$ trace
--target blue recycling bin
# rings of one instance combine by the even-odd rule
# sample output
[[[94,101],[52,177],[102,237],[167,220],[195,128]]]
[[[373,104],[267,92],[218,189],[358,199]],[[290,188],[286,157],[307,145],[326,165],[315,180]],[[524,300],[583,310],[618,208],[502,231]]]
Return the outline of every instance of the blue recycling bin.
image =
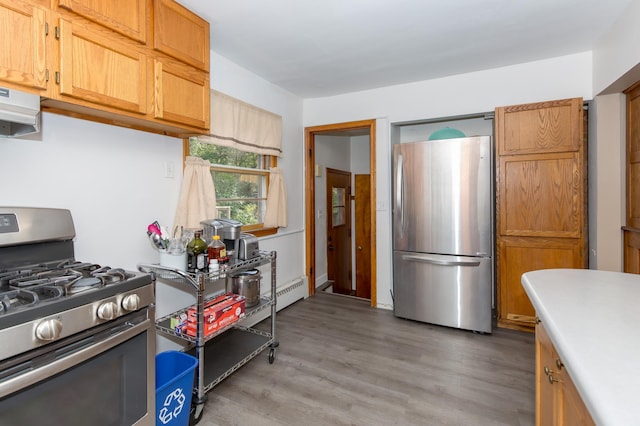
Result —
[[[191,401],[194,384],[194,375],[198,362],[197,358],[179,351],[166,351],[156,355],[155,362],[156,371],[155,375],[156,385],[156,426],[188,426],[189,422]]]

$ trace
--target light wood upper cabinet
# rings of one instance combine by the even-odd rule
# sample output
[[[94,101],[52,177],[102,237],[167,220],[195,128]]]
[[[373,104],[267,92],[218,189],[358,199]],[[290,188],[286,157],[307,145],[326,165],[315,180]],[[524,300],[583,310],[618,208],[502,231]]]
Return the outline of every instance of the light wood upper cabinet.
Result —
[[[174,60],[155,60],[155,118],[177,123],[183,123],[203,129],[208,129],[210,120],[210,95],[209,74],[177,62]]]
[[[154,48],[159,51],[178,59],[185,63],[205,71],[209,72],[209,23],[196,15],[173,0],[154,0]]]
[[[146,56],[136,45],[128,45],[92,29],[61,19],[59,24],[60,32],[60,57],[59,88],[61,97],[69,96],[96,104],[142,114],[148,111],[147,82],[148,77]]]
[[[580,151],[581,137],[582,99],[575,98],[571,99],[533,104],[517,105],[498,109],[501,135],[498,145],[500,155],[540,154],[545,153]]]
[[[19,0],[0,0],[0,26],[3,34],[0,38],[0,84],[7,83],[15,85],[21,89],[37,93],[47,88],[46,16],[47,10],[30,3]]]
[[[496,218],[498,317],[499,326],[533,331],[535,311],[521,285],[521,274],[532,270],[554,268],[585,268],[587,263],[586,146],[583,136],[583,100],[578,98],[497,108],[495,116],[496,146]]]
[[[91,0],[59,0],[59,7],[63,8],[121,34],[143,44],[147,44],[147,30],[148,12],[146,0],[103,0],[99,1]]]
[[[0,24],[8,37],[0,38],[0,85],[39,94],[43,111],[51,112],[180,137],[191,134],[206,132],[209,127],[209,24],[172,0],[0,0]],[[163,33],[154,38],[152,21]]]

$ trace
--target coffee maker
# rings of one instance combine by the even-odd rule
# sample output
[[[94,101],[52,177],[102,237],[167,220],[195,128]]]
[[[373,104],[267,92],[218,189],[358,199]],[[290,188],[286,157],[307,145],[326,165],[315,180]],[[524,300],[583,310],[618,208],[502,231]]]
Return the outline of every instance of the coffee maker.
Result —
[[[242,223],[236,220],[228,219],[211,219],[209,220],[201,221],[200,224],[203,225],[203,238],[205,242],[210,243],[214,235],[219,235],[224,243],[231,263],[235,263],[237,257],[241,232]]]

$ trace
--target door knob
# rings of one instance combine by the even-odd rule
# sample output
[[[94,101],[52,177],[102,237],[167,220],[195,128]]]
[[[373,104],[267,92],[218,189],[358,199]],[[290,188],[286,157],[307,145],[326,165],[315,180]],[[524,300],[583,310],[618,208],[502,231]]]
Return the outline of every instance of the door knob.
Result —
[[[360,251],[362,251],[363,247],[362,249],[362,246],[358,246],[357,249]]]

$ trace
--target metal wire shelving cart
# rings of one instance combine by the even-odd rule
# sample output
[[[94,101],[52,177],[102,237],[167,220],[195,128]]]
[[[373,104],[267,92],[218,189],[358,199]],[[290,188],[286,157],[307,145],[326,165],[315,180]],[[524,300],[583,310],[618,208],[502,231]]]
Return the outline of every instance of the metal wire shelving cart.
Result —
[[[159,279],[190,286],[195,290],[196,298],[197,324],[196,337],[177,331],[171,327],[171,318],[187,312],[189,307],[172,313],[166,316],[156,319],[156,330],[161,333],[178,338],[187,343],[187,352],[198,358],[191,410],[191,424],[197,424],[203,416],[206,393],[227,377],[269,347],[269,363],[273,363],[278,345],[275,334],[276,308],[276,251],[267,252],[261,251],[259,257],[230,265],[226,270],[213,273],[191,273],[155,264],[137,264],[138,269],[142,272],[151,273],[154,279]],[[204,317],[205,295],[213,283],[230,273],[270,264],[271,274],[271,291],[269,296],[260,298],[259,304],[245,309],[244,319],[252,317],[258,313],[270,308],[271,331],[265,331],[232,323],[206,336],[204,332]]]

